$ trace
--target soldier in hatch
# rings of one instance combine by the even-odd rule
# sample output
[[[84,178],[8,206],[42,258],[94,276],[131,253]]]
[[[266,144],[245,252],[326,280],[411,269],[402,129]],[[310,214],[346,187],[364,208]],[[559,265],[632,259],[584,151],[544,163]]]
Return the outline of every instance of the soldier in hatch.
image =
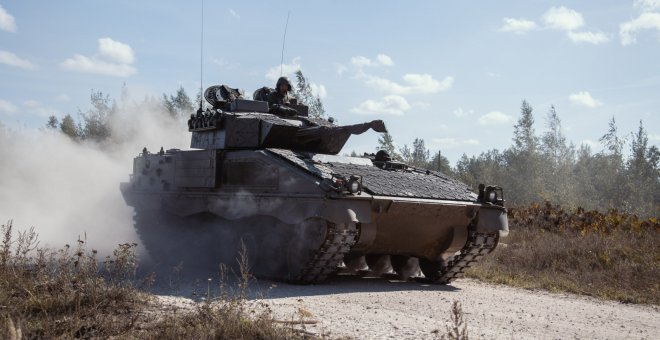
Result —
[[[281,116],[287,117],[291,117],[297,115],[297,111],[287,105],[290,104],[292,98],[288,94],[292,89],[290,81],[285,77],[280,77],[276,84],[276,90],[268,95],[269,111],[274,114]]]

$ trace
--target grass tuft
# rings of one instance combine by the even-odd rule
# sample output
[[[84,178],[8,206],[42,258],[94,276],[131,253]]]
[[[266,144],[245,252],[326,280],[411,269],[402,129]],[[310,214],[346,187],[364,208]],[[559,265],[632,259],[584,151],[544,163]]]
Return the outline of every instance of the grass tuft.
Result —
[[[507,238],[502,240],[507,247],[499,247],[467,272],[466,276],[492,282],[527,288],[539,288],[559,292],[569,292],[629,303],[660,304],[660,224],[656,218],[641,219],[634,215],[626,214],[613,210],[603,213],[596,211],[586,211],[580,208],[571,210],[548,203],[510,210],[509,219],[511,232]]]
[[[162,306],[149,294],[141,290],[155,280],[154,273],[140,281],[135,278],[137,266],[136,244],[120,244],[114,252],[101,263],[96,260],[97,251],[86,249],[86,240],[78,240],[74,246],[67,245],[62,249],[54,251],[38,247],[37,236],[33,229],[23,232],[16,232],[11,221],[1,226],[0,263],[0,339],[42,338],[106,338],[110,337],[148,339],[159,338],[230,339],[300,339],[308,336],[292,328],[274,324],[270,312],[252,313],[246,307],[249,276],[246,253],[241,256],[241,282],[236,294],[228,293],[223,279],[220,284],[221,296],[211,297],[210,280],[205,288],[206,303],[197,304],[192,309],[179,309],[170,313],[162,311]]]

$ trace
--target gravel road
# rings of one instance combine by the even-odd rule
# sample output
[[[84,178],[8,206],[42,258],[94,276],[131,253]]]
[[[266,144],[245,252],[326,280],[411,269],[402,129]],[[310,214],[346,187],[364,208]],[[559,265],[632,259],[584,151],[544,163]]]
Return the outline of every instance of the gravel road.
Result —
[[[541,291],[534,291],[484,283],[467,279],[458,280],[449,286],[430,285],[414,282],[391,281],[381,278],[360,278],[353,276],[338,276],[321,285],[302,286],[263,282],[259,286],[265,292],[266,299],[260,300],[268,304],[277,320],[305,320],[318,323],[305,325],[306,331],[318,334],[324,333],[332,338],[344,336],[366,339],[430,339],[446,332],[453,300],[462,303],[470,338],[499,339],[660,339],[660,308],[653,306],[632,305],[567,294],[558,294]]]

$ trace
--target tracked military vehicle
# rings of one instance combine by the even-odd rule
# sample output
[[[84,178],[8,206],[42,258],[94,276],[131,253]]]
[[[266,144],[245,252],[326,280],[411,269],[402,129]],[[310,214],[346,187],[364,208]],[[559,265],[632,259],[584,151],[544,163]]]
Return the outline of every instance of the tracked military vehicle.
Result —
[[[353,270],[367,270],[386,259],[388,268],[402,275],[413,267],[421,269],[423,280],[435,283],[447,283],[460,276],[465,269],[495,248],[500,238],[509,232],[502,188],[482,185],[475,194],[464,184],[441,173],[393,162],[383,152],[363,157],[337,156],[350,136],[371,130],[387,132],[381,120],[339,127],[331,121],[309,117],[305,106],[292,105],[298,115],[282,117],[269,113],[268,102],[242,99],[239,93],[225,86],[212,86],[204,94],[211,107],[193,114],[188,122],[192,150],[170,149],[152,153],[145,148],[135,159],[129,181],[119,185],[125,201],[135,209],[135,226],[148,251],[156,261],[219,263],[233,264],[242,248],[254,275],[299,283],[321,282],[344,265]]]

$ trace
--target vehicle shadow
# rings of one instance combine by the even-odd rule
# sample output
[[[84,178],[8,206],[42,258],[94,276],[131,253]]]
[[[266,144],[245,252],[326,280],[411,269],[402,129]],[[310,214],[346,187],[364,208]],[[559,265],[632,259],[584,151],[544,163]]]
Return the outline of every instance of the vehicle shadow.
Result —
[[[248,285],[241,291],[241,277],[236,271],[229,271],[222,279],[218,273],[199,268],[189,267],[179,271],[171,268],[155,267],[143,267],[138,276],[152,272],[156,273],[156,279],[147,290],[154,294],[183,297],[201,301],[209,295],[212,297],[224,294],[241,294],[250,299],[275,299],[279,298],[319,296],[359,292],[364,293],[371,293],[405,291],[434,291],[453,292],[462,291],[458,286],[450,285],[432,284],[413,279],[401,281],[394,275],[386,275],[379,277],[373,277],[348,274],[337,274],[320,283],[304,285],[259,278],[250,276]]]
[[[253,284],[258,290],[268,292],[260,298],[270,299],[292,297],[314,296],[340,294],[356,292],[367,293],[389,292],[402,291],[442,291],[451,292],[460,291],[460,288],[450,285],[431,284],[412,280],[402,281],[397,279],[384,277],[369,277],[354,275],[336,275],[321,283],[306,285],[300,285],[262,280],[258,281]]]

